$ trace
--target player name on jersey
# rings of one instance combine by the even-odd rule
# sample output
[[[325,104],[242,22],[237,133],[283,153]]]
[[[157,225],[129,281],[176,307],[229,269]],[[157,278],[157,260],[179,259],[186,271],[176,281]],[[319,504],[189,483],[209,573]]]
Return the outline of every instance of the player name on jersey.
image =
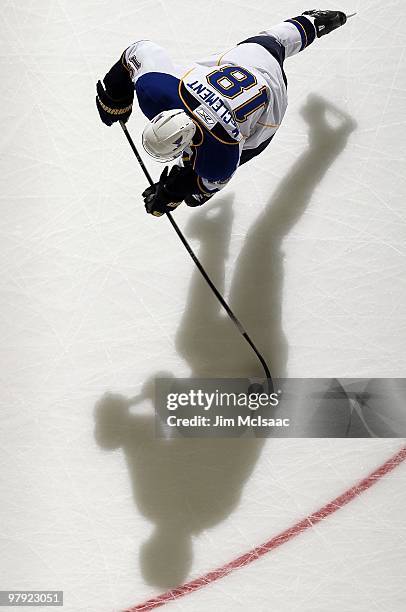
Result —
[[[198,80],[194,80],[194,81],[186,83],[186,86],[200,99],[208,106],[212,109],[217,116],[215,120],[219,120],[227,126],[231,124],[236,131],[236,136],[238,136],[238,127],[233,117],[232,112],[225,104],[218,94],[211,90],[204,84],[203,84]],[[210,123],[207,124],[210,130]],[[208,112],[209,117],[212,115]]]

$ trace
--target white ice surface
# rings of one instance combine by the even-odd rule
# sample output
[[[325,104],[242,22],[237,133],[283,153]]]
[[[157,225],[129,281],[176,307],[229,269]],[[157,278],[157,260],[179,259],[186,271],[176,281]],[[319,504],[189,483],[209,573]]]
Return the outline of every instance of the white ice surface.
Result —
[[[94,106],[95,84],[133,39],[150,38],[165,46],[179,63],[222,50],[270,25],[314,7],[298,1],[212,2],[171,0],[134,2],[4,0],[1,11],[0,66],[1,313],[0,584],[2,589],[64,589],[66,612],[111,612],[158,594],[169,585],[197,577],[265,541],[337,496],[400,449],[403,440],[358,440],[178,441],[170,445],[153,439],[150,402],[126,414],[124,400],[147,390],[158,371],[184,376],[259,374],[256,362],[221,313],[166,220],[146,216],[139,196],[146,183],[119,128],[102,126]],[[359,13],[349,24],[286,63],[291,103],[283,126],[268,151],[240,170],[226,191],[204,210],[179,209],[175,216],[202,259],[280,376],[404,377],[406,336],[405,186],[406,8],[403,1],[344,0],[331,7]],[[405,488],[406,467],[402,466],[358,499],[316,527],[244,569],[169,606],[178,611],[333,612],[402,612],[406,609]],[[137,142],[145,120],[135,113],[128,125]],[[156,177],[161,167],[147,162]]]

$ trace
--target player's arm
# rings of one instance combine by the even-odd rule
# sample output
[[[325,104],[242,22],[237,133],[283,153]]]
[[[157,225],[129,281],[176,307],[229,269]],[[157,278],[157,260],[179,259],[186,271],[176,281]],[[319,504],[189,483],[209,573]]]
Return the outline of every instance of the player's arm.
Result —
[[[231,147],[227,145],[215,146],[210,146],[210,139],[202,147],[193,147],[193,153],[190,160],[188,154],[184,154],[180,165],[175,165],[169,173],[166,167],[158,183],[146,189],[143,194],[146,211],[155,216],[160,216],[175,209],[183,200],[188,206],[195,207],[203,205],[228,184],[236,170],[238,166],[240,157],[239,146]]]
[[[232,178],[239,165],[242,147],[242,143],[230,144],[221,142],[212,135],[205,132],[202,144],[194,149],[192,157],[189,163],[193,173],[193,188],[185,199],[185,202],[190,206],[199,206],[205,203],[226,186]],[[189,167],[186,160],[185,167]]]
[[[100,117],[103,123],[109,126],[120,120],[126,122],[131,115],[134,96],[134,86],[130,76],[130,72],[126,64],[125,55],[125,51],[120,58],[107,73],[103,79],[103,83],[99,80],[96,87],[97,91],[96,104]]]
[[[167,166],[161,174],[159,182],[149,187],[143,192],[143,196],[146,210],[148,213],[158,217],[177,208],[182,201],[185,201],[187,205],[193,207],[200,206],[205,203],[219,191],[215,187],[210,191],[202,185],[205,180],[199,177],[191,165],[184,166],[176,165],[169,171]]]
[[[132,82],[135,84],[139,77],[149,72],[157,72],[170,74],[174,74],[176,71],[175,67],[166,50],[159,45],[149,40],[141,40],[130,45],[123,53],[123,57]]]
[[[193,207],[201,206],[211,199],[216,194],[226,186],[233,176],[223,176],[221,180],[213,181],[197,174],[196,170],[189,168],[188,170],[193,178],[190,183],[192,187],[184,199],[187,205]]]
[[[120,120],[126,122],[131,115],[134,96],[134,85],[140,76],[148,72],[156,71],[172,73],[174,69],[172,62],[163,48],[149,40],[141,40],[130,45],[122,54],[118,62],[116,62],[105,76],[102,82],[98,80],[96,103],[101,120],[109,126]]]

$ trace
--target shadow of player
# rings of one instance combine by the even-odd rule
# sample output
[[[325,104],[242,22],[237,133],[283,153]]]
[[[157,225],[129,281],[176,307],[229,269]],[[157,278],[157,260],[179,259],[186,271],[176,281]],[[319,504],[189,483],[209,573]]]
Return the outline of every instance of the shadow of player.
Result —
[[[244,488],[260,456],[265,440],[246,435],[234,439],[202,438],[160,438],[156,436],[154,414],[154,380],[158,377],[171,377],[171,373],[157,373],[146,381],[139,396],[132,398],[109,394],[101,398],[96,407],[95,414],[97,443],[104,449],[122,448],[125,454],[136,507],[154,528],[141,545],[141,565],[143,576],[148,583],[163,588],[173,587],[184,581],[192,567],[194,537],[224,521],[238,505]],[[309,126],[309,146],[295,164],[248,233],[234,270],[229,297],[230,304],[268,359],[275,377],[285,376],[288,348],[281,321],[283,266],[282,241],[306,209],[313,191],[335,159],[344,148],[350,133],[354,128],[352,120],[324,100],[313,96],[307,102],[301,113]],[[236,377],[261,376],[260,366],[221,309],[196,270],[192,279],[186,307],[176,338],[176,348],[191,368],[191,377]],[[220,291],[225,292],[225,266],[232,227],[232,201],[230,196],[220,197],[216,201],[193,214],[187,233],[200,241],[199,258]],[[328,112],[335,114],[339,122],[338,128],[331,126],[327,119]]]

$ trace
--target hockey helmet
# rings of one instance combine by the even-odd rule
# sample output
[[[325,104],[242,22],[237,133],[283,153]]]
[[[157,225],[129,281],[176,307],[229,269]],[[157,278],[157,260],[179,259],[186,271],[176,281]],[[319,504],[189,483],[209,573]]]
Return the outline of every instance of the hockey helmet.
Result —
[[[143,132],[142,141],[143,146],[146,152],[155,159],[162,162],[172,161],[181,155],[185,148],[191,143],[196,131],[196,126],[187,113],[181,109],[173,109],[164,111],[155,116],[146,127]]]

